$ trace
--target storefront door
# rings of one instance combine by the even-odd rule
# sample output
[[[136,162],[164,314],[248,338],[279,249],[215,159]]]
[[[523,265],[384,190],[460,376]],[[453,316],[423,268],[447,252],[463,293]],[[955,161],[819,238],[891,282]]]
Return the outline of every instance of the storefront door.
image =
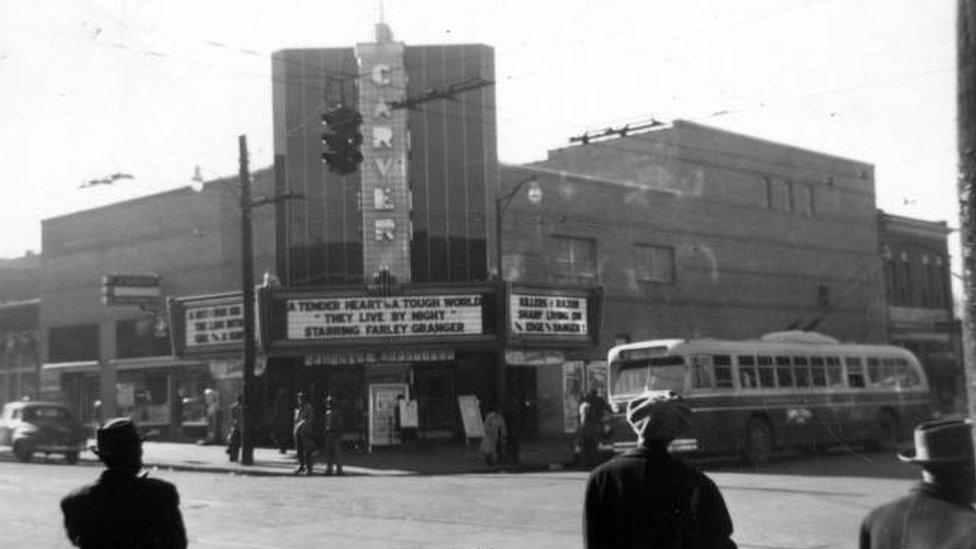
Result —
[[[417,369],[416,374],[416,383],[417,391],[419,428],[425,438],[445,438],[454,437],[457,425],[458,406],[456,396],[453,370],[447,369]]]
[[[536,396],[537,392],[536,379],[536,368],[528,366],[509,366],[506,371],[506,385],[507,401],[503,407],[509,427],[523,440],[538,438],[538,428]]]

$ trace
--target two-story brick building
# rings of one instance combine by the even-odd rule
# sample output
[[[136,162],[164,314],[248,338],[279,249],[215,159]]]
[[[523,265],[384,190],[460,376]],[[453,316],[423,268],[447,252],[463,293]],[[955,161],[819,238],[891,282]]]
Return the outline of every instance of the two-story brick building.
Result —
[[[945,413],[965,409],[964,377],[961,342],[961,325],[955,317],[952,297],[947,239],[950,230],[945,222],[934,222],[894,215],[879,211],[878,217],[880,244],[887,306],[886,311],[889,342],[906,347],[918,356],[926,368],[934,394]]]
[[[101,399],[103,417],[130,413],[146,424],[168,429],[181,422],[183,398],[198,399],[205,387],[223,388],[227,400],[240,388],[240,368],[206,357],[183,358],[173,355],[170,337],[171,321],[163,298],[142,306],[105,304],[103,300],[103,277],[110,275],[152,275],[160,278],[160,297],[227,292],[240,289],[241,257],[239,193],[236,178],[207,182],[199,192],[188,187],[42,220],[43,257],[41,262],[39,320],[42,333],[41,396],[64,399],[85,421],[91,419],[93,402]],[[255,271],[259,281],[261,273],[274,270],[274,213],[269,209],[255,211]],[[252,174],[257,194],[271,191],[272,173],[268,168]]]

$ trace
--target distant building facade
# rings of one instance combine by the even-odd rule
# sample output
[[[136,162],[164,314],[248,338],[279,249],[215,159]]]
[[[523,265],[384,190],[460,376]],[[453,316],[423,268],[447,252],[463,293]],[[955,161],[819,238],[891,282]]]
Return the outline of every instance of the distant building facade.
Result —
[[[25,397],[37,398],[39,386],[39,348],[41,340],[38,321],[41,257],[37,253],[27,252],[24,256],[0,260],[0,404]]]
[[[566,387],[600,388],[605,382],[604,352],[614,344],[645,339],[712,337],[746,339],[785,329],[814,329],[847,341],[880,342],[885,340],[886,316],[878,242],[872,165],[677,120],[670,125],[651,132],[550,151],[546,161],[502,168],[502,193],[531,178],[536,196],[524,190],[515,195],[502,224],[504,280],[601,285],[604,292],[600,345],[584,361],[569,361],[538,370],[541,407],[555,407],[560,394],[567,403],[576,399]]]
[[[954,313],[947,239],[950,230],[945,222],[934,222],[894,215],[879,211],[878,215],[880,246],[886,295],[888,338],[892,343],[906,347],[919,357],[927,371],[933,390],[944,412],[962,411],[965,407],[965,380],[962,357],[961,326]]]
[[[63,400],[85,421],[93,420],[93,402],[102,401],[102,416],[131,415],[141,423],[174,434],[186,418],[200,415],[202,391],[207,388],[221,389],[227,406],[241,387],[240,358],[175,357],[171,339],[172,324],[164,297],[240,291],[241,255],[239,192],[236,178],[208,182],[199,193],[187,187],[88,210],[42,220],[43,259],[41,263],[39,319],[41,338],[41,396]],[[141,305],[106,305],[103,300],[103,277],[111,275],[151,275],[159,277],[160,299]],[[262,272],[274,270],[274,215],[272,209],[257,210],[254,217],[256,279],[260,281]],[[253,173],[256,194],[269,194],[273,185],[270,168]],[[192,410],[183,410],[185,400]]]

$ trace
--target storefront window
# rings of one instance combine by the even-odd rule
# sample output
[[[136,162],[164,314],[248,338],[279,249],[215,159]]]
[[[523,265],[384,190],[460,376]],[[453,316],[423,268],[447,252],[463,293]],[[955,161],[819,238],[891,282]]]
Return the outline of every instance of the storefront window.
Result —
[[[116,384],[118,405],[120,414],[131,417],[141,425],[156,424],[170,424],[170,410],[168,384],[169,380],[168,372],[162,371],[151,371],[141,370],[119,372],[118,380]]]

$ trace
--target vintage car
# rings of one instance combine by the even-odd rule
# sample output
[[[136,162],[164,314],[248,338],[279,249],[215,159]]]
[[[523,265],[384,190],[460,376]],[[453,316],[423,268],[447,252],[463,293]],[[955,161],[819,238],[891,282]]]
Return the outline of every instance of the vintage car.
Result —
[[[60,404],[49,402],[27,401],[18,401],[5,404],[0,415],[0,451],[11,450],[17,459],[23,462],[29,461],[35,453],[52,454],[62,454],[70,465],[76,463],[86,441],[87,432],[66,407]]]

